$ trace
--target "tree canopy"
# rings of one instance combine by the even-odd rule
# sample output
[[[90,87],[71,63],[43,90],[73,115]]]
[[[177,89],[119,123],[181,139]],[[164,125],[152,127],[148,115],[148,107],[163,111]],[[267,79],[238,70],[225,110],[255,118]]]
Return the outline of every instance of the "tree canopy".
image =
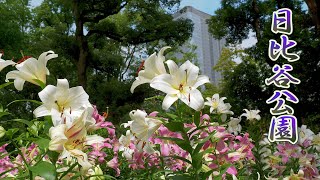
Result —
[[[129,111],[138,103],[142,103],[148,89],[138,88],[134,94],[129,94],[130,85],[135,76],[143,55],[153,53],[148,49],[154,49],[163,45],[179,46],[191,36],[193,25],[189,19],[178,19],[174,20],[172,14],[178,11],[180,0],[167,0],[155,1],[147,0],[85,1],[75,0],[71,1],[53,0],[44,0],[38,7],[32,8],[28,0],[0,1],[2,14],[0,31],[3,35],[0,41],[0,47],[5,53],[4,59],[9,59],[13,56],[17,62],[23,55],[37,57],[44,51],[52,50],[60,56],[48,64],[51,75],[47,81],[51,84],[55,84],[56,79],[67,78],[72,86],[81,85],[87,89],[93,103],[104,108],[109,107],[111,113],[124,115],[123,111]],[[12,96],[20,96],[20,99],[37,99],[37,95],[29,96],[31,89],[22,94],[14,90],[1,90],[3,94],[11,93]],[[0,73],[3,78],[7,70]],[[4,98],[3,104],[10,103]]]

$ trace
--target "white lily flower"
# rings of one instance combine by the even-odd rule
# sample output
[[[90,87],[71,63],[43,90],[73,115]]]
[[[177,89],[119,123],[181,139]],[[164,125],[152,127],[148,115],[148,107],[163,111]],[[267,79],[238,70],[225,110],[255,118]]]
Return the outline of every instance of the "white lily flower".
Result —
[[[162,121],[152,118],[147,117],[147,113],[143,111],[139,110],[134,110],[129,113],[130,117],[133,121],[130,128],[131,131],[138,141],[137,145],[136,143],[138,149],[143,149],[149,153],[153,153],[154,151],[149,142],[149,139],[161,125]]]
[[[148,140],[159,127],[161,126],[162,122],[162,121],[152,118],[148,118],[146,112],[139,110],[134,110],[129,113],[130,117],[133,121],[131,126],[130,129],[134,136],[138,139],[144,141],[148,141]]]
[[[3,54],[1,52],[0,54],[0,71],[1,71],[6,67],[10,65],[15,65],[16,63],[11,60],[4,60],[1,58]]]
[[[232,118],[229,119],[231,119],[229,123],[228,121],[228,129],[227,129],[229,133],[235,133],[233,134],[238,135],[238,132],[241,132],[242,127],[241,126],[239,123],[240,123],[241,119],[237,118],[230,117]]]
[[[263,134],[263,139],[259,141],[259,145],[264,146],[264,145],[268,145],[268,146],[272,144],[269,140],[268,138],[268,134],[266,133],[267,134]]]
[[[89,180],[104,180],[105,178],[103,175],[103,171],[101,169],[99,165],[98,165],[94,167],[94,169],[92,168],[88,170],[88,174],[89,176],[93,176],[95,177],[90,177]],[[97,176],[94,176],[95,175]]]
[[[165,62],[168,66],[170,74],[163,74],[155,77],[152,81],[150,85],[153,88],[161,91],[167,94],[164,99],[162,104],[162,108],[166,110],[177,100],[179,99],[192,108],[198,111],[202,109],[204,105],[204,100],[201,93],[197,88],[201,85],[205,84],[210,82],[208,77],[203,75],[198,75],[200,69],[189,61],[187,61],[179,67],[177,65],[173,60],[169,60]]]
[[[260,120],[261,118],[259,114],[257,114],[261,111],[259,110],[249,110],[245,109],[243,110],[247,112],[245,113],[243,113],[240,117],[244,116],[248,119],[246,120],[251,120],[255,119]]]
[[[217,112],[219,114],[221,114],[221,118],[222,122],[225,122],[227,118],[227,114],[233,115],[234,114],[231,110],[230,112],[231,105],[228,103],[224,103],[226,104],[223,104],[219,106],[218,105]]]
[[[232,180],[238,180],[238,178],[234,175],[232,175]]]
[[[46,66],[48,60],[58,57],[59,56],[52,51],[48,51],[43,53],[39,56],[38,60],[34,58],[29,58],[23,62],[19,64],[16,65],[17,70],[11,71],[6,75],[6,80],[4,81],[8,82],[9,79],[14,79],[14,85],[16,89],[20,91],[23,90],[23,86],[26,80],[27,81],[41,87],[46,84],[46,75],[49,75],[49,71]]]
[[[89,136],[88,137],[85,123],[88,116],[88,112],[89,111],[85,110],[80,117],[75,120],[69,129],[66,124],[60,124],[57,126],[50,128],[49,133],[51,140],[49,144],[49,150],[54,151],[61,153],[60,157],[69,160],[73,157],[77,158],[79,164],[85,169],[89,169],[92,165],[88,160],[87,154],[82,151],[86,145],[91,145],[97,143],[102,143],[105,139],[97,135]]]
[[[129,146],[131,142],[132,139],[133,141],[134,137],[133,135],[132,135],[130,130],[128,130],[127,129],[126,134],[125,136],[121,135],[120,139],[119,137],[120,148],[119,146],[119,151],[121,151],[125,148],[123,147],[129,147]]]
[[[143,151],[149,154],[158,153],[159,155],[159,151],[155,151],[153,148],[153,145],[148,141],[137,141],[136,146],[136,147],[139,151]]]
[[[291,175],[284,178],[283,179],[283,180],[287,180],[300,179],[304,179],[304,171],[300,169],[299,170],[297,174],[294,173],[293,169],[291,169],[290,174]]]
[[[169,48],[171,47],[167,46],[165,47],[163,47],[159,52],[157,56],[156,53],[154,53],[145,60],[144,67],[145,69],[140,71],[138,74],[138,78],[137,76],[136,79],[133,83],[130,90],[131,92],[132,93],[133,93],[135,88],[140,85],[146,83],[150,83],[153,78],[161,74],[167,74],[164,64],[165,57],[163,55],[164,51]]]
[[[125,128],[131,127],[133,121],[128,121],[127,123],[123,123],[119,126],[123,126]]]
[[[312,145],[313,144],[315,146],[316,150],[320,152],[320,133],[316,134],[318,135],[313,135]]]
[[[51,115],[54,126],[61,124],[66,124],[69,128],[72,123],[73,118],[81,115],[85,108],[90,107],[90,112],[92,112],[87,115],[91,116],[93,112],[93,108],[89,101],[89,96],[84,90],[82,86],[73,87],[69,89],[69,82],[65,79],[57,79],[57,86],[49,85],[47,86],[40,92],[38,94],[43,104],[35,109],[33,113],[37,117],[47,116]],[[89,119],[92,121],[92,118]]]
[[[233,113],[234,112],[230,111],[231,105],[228,103],[224,103],[224,100],[228,98],[224,97],[219,98],[219,94],[214,94],[212,97],[212,98],[207,97],[207,102],[204,103],[205,105],[210,106],[210,113],[214,113],[221,114],[221,119],[224,123],[225,122],[227,118],[227,114],[233,115]]]
[[[308,129],[306,125],[302,125],[301,128],[298,128],[299,132],[299,136],[298,134],[299,139],[299,143],[302,144],[304,144],[302,143],[306,140],[311,140],[311,141],[313,140],[314,132],[313,132],[309,129]]]
[[[122,156],[126,158],[128,160],[132,160],[134,151],[135,150],[130,148],[131,140],[132,142],[135,138],[131,133],[130,129],[129,131],[128,129],[125,136],[121,135],[121,137],[119,139],[119,145],[120,143],[119,151],[123,151]]]
[[[122,157],[126,158],[128,160],[132,160],[133,158],[133,154],[135,150],[134,149],[126,148],[125,148],[122,154]]]
[[[218,109],[218,107],[223,105],[224,104],[224,100],[228,98],[225,97],[219,98],[219,94],[214,94],[212,97],[212,98],[207,97],[206,100],[207,98],[207,102],[204,103],[205,105],[210,106],[210,113],[213,113],[213,111]]]

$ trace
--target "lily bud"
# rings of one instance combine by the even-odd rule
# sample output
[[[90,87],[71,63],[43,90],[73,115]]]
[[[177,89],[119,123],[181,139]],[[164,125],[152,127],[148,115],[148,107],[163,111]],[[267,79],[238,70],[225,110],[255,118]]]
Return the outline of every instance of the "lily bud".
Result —
[[[0,127],[0,138],[4,136],[6,131],[5,130],[1,125]]]

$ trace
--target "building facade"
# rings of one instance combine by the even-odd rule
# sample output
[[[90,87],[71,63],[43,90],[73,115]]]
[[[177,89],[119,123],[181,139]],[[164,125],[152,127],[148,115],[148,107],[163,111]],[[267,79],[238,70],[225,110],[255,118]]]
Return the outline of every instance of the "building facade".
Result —
[[[191,38],[188,43],[197,46],[196,52],[197,56],[197,60],[200,67],[201,74],[207,75],[210,79],[213,84],[218,85],[219,81],[221,78],[221,73],[214,71],[213,68],[217,63],[220,57],[222,48],[225,46],[225,39],[218,40],[213,38],[211,34],[209,33],[208,28],[207,20],[210,19],[211,15],[207,14],[190,6],[186,6],[179,11],[173,15],[174,19],[184,18],[189,19],[194,23],[194,29]],[[182,51],[187,52],[188,48],[186,45],[181,47]],[[178,58],[182,55],[177,55]]]

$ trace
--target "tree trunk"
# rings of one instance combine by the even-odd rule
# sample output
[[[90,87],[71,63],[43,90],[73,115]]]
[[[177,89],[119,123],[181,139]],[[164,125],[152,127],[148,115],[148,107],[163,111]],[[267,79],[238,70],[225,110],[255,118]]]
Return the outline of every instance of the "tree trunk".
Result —
[[[257,4],[257,0],[253,0],[252,3],[252,9],[254,13],[254,16],[253,25],[256,35],[256,36],[258,43],[261,38],[260,25],[260,21],[259,17],[260,18],[258,5]]]
[[[84,23],[82,17],[81,11],[79,7],[79,2],[78,0],[74,0],[73,3],[73,13],[75,18],[76,30],[75,34],[76,40],[78,47],[78,51],[79,56],[77,62],[77,69],[78,81],[79,85],[83,86],[84,89],[86,89],[87,85],[87,75],[86,75],[88,56],[88,43],[83,33],[83,27]]]
[[[314,24],[316,28],[318,37],[320,34],[320,2],[316,0],[305,0],[305,1],[307,5],[311,16]]]

